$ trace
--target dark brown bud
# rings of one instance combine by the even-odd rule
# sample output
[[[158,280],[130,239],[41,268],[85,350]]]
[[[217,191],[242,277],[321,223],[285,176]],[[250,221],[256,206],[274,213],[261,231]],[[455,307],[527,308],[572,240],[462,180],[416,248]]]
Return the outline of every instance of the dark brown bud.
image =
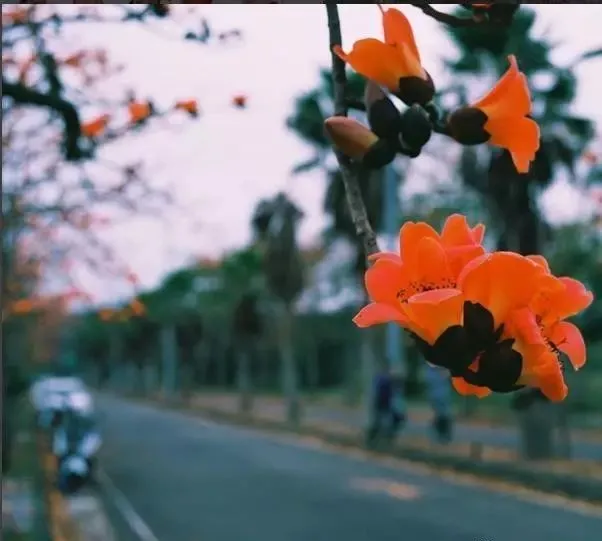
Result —
[[[485,113],[479,109],[471,107],[463,107],[453,112],[450,116],[447,122],[450,134],[458,142],[466,146],[477,145],[485,143],[490,139],[490,135],[485,131],[484,127],[488,119]]]
[[[397,92],[394,94],[403,102],[409,106],[416,104],[425,105],[432,101],[435,91],[434,84],[430,75],[425,70],[426,78],[414,76],[400,78]]]
[[[400,138],[400,142],[404,150],[416,151],[420,151],[424,145],[428,142],[432,134],[432,128],[430,120],[427,114],[421,106],[417,105],[413,105],[407,109],[401,116],[402,125]]]
[[[385,139],[379,139],[367,152],[361,161],[362,165],[369,169],[379,169],[391,163],[395,158],[397,151],[393,143]]]
[[[396,139],[401,129],[401,115],[398,109],[381,88],[376,84],[369,80],[366,85],[364,98],[369,124],[372,131],[379,137],[394,140]]]

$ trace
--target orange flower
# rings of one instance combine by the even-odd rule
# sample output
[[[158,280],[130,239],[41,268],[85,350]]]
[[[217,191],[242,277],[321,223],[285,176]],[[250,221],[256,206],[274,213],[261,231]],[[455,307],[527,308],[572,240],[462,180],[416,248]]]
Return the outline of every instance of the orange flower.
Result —
[[[401,259],[408,256],[403,254],[411,251],[411,247],[422,237],[430,237],[441,243],[446,253],[451,272],[455,280],[468,262],[475,258],[484,254],[485,250],[481,245],[486,227],[482,224],[477,224],[474,228],[470,227],[465,216],[458,214],[448,216],[439,235],[429,224],[422,222],[406,222],[400,230],[400,256],[384,252],[373,255],[371,259],[375,260],[385,258]]]
[[[541,388],[542,392],[551,400],[563,400],[568,392],[562,372],[562,364],[559,358],[560,353],[565,354],[576,371],[582,368],[586,361],[586,347],[580,331],[575,325],[564,320],[585,310],[593,301],[593,295],[580,281],[567,277],[552,277],[546,260],[540,256],[529,256],[529,258],[542,268],[548,277],[548,283],[536,293],[528,307],[512,314],[508,319],[507,327],[517,338],[516,349],[520,351],[524,358],[531,360],[530,369],[524,375],[525,381]]]
[[[406,304],[416,295],[435,290],[455,288],[460,271],[469,261],[484,254],[484,248],[480,245],[484,232],[484,227],[481,223],[474,228],[469,227],[465,217],[455,213],[446,220],[441,235],[425,222],[407,222],[401,228],[399,241],[400,253],[380,253],[373,255],[374,265],[365,273],[365,285],[373,303],[365,307],[355,316],[354,321],[359,327],[366,327],[389,321],[396,321],[403,325],[407,322]],[[416,299],[429,303],[436,297],[432,294]]]
[[[382,15],[382,21],[384,33],[384,42],[374,38],[367,38],[355,42],[351,51],[347,53],[338,45],[333,48],[333,52],[356,71],[368,79],[387,88],[391,92],[398,96],[406,105],[419,104],[426,104],[432,100],[434,93],[434,87],[431,77],[422,66],[419,52],[414,37],[412,28],[408,20],[402,12],[393,8],[385,10],[379,5]]]
[[[245,108],[247,104],[247,96],[240,94],[239,95],[235,95],[232,99],[232,104],[236,107],[241,108]]]
[[[133,314],[137,316],[141,316],[142,315],[146,312],[146,308],[144,304],[139,300],[137,299],[133,299],[130,304],[130,308]]]
[[[87,137],[92,138],[97,137],[103,134],[111,117],[107,114],[105,114],[89,122],[82,124],[81,129],[83,135]]]
[[[471,229],[463,215],[453,215],[448,218],[440,235],[426,223],[406,223],[400,231],[400,254],[382,253],[374,255],[375,264],[365,274],[366,287],[372,302],[357,314],[354,321],[360,328],[387,322],[396,322],[410,332],[429,363],[446,368],[450,371],[454,388],[461,394],[483,397],[493,392],[511,392],[526,386],[538,388],[549,398],[557,401],[566,398],[566,389],[558,356],[560,351],[567,354],[576,368],[583,366],[585,359],[585,349],[579,329],[563,320],[585,309],[592,301],[592,295],[574,279],[553,277],[542,257],[526,257],[510,252],[485,254],[481,244],[485,228],[481,225]]]
[[[184,111],[194,117],[198,116],[199,112],[198,104],[196,100],[192,99],[188,100],[181,100],[176,102],[174,109]]]
[[[88,51],[80,51],[73,54],[63,59],[62,64],[66,65],[70,67],[77,68],[81,66],[82,62],[86,59],[88,55]]]
[[[128,104],[128,110],[130,118],[130,122],[133,124],[139,123],[147,119],[152,113],[152,107],[150,102],[139,102],[133,101]]]
[[[511,55],[508,58],[511,66],[490,92],[480,100],[470,106],[461,108],[452,113],[447,121],[451,136],[463,145],[474,145],[488,142],[492,145],[506,149],[510,152],[515,166],[519,173],[527,173],[540,144],[540,132],[537,123],[528,116],[531,112],[531,101],[526,76],[519,70],[515,56]]]

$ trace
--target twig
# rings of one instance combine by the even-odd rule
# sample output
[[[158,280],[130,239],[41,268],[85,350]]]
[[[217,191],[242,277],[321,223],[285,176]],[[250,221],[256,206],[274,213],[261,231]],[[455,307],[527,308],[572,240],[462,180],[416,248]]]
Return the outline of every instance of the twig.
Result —
[[[81,126],[78,112],[73,104],[61,98],[45,93],[39,92],[20,83],[11,83],[3,79],[2,82],[2,91],[3,95],[11,97],[16,103],[27,105],[33,105],[45,107],[55,111],[62,116],[65,126],[65,152],[67,159],[77,159],[82,157],[83,153],[79,145],[79,140],[81,133]]]
[[[418,2],[409,3],[413,6],[421,10],[426,15],[436,20],[437,21],[452,27],[475,27],[490,24],[499,24],[499,20],[497,23],[486,18],[477,18],[473,17],[469,18],[459,17],[449,14],[441,12],[431,6],[429,2],[420,1]]]
[[[335,153],[341,172],[346,194],[349,209],[356,233],[362,243],[366,256],[379,252],[376,236],[369,221],[359,184],[359,177],[360,171],[358,166],[352,163],[341,153],[335,149]],[[325,2],[327,12],[330,46],[332,58],[332,74],[334,90],[334,108],[336,116],[347,116],[348,110],[346,99],[346,90],[347,80],[344,62],[332,52],[334,46],[342,44],[341,30],[337,4]]]

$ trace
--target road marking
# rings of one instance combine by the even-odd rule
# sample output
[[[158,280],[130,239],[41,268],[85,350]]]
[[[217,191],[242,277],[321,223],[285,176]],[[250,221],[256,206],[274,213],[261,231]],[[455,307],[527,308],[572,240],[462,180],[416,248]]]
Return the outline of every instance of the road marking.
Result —
[[[141,541],[159,541],[148,525],[140,516],[126,497],[115,485],[104,471],[97,471],[97,479],[106,491],[113,501],[117,509],[125,520],[128,525]]]
[[[420,499],[423,495],[418,486],[398,482],[383,478],[353,478],[350,483],[351,487],[357,490],[380,493],[385,493],[394,498],[408,501]]]

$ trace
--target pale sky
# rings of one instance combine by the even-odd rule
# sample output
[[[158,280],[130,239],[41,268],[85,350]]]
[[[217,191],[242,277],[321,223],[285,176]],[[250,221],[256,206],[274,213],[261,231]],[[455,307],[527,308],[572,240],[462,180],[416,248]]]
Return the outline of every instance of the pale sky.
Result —
[[[170,214],[168,224],[139,219],[112,229],[106,239],[116,246],[118,254],[139,274],[145,287],[154,286],[165,273],[181,264],[192,255],[217,255],[249,241],[249,216],[257,199],[285,189],[307,213],[302,225],[300,239],[305,245],[317,241],[325,223],[322,213],[324,182],[319,173],[291,177],[292,165],[312,155],[312,151],[285,127],[285,119],[291,111],[294,97],[316,85],[319,68],[328,66],[330,58],[324,5],[210,5],[198,7],[217,31],[240,27],[244,34],[243,41],[224,46],[217,43],[205,46],[165,37],[136,25],[104,26],[73,35],[78,41],[106,47],[114,60],[127,65],[122,75],[110,81],[107,93],[121,85],[135,89],[165,106],[180,98],[197,97],[204,115],[196,121],[174,122],[173,129],[166,130],[164,122],[105,151],[113,160],[144,161],[154,182],[169,186],[183,207]],[[602,5],[558,5],[538,4],[538,32],[546,31],[559,44],[556,61],[568,64],[581,52],[600,46],[599,22],[602,18]],[[440,60],[442,55],[453,55],[453,50],[440,25],[409,5],[403,9],[412,23],[426,68],[441,87],[446,83]],[[347,50],[356,38],[381,35],[379,12],[374,5],[342,5],[341,12],[344,46]],[[602,62],[595,59],[578,70],[580,88],[574,111],[601,121]],[[126,292],[121,287],[82,271],[78,276],[81,285],[96,296],[107,299]],[[572,216],[580,204],[574,193],[561,185],[549,200],[564,202],[553,207],[561,219]],[[230,104],[231,96],[242,92],[250,98],[247,110],[234,110]],[[159,21],[152,28],[162,30]]]

